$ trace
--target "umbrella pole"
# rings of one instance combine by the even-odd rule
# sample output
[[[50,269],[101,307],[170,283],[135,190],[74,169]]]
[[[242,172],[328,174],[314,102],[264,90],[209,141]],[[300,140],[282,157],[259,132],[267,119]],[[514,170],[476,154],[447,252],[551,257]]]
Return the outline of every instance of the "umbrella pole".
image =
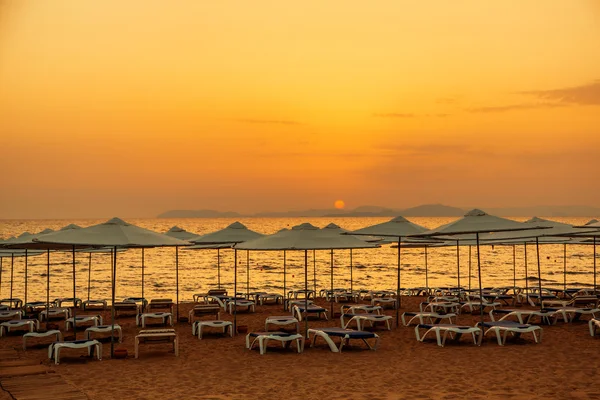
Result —
[[[237,249],[234,248],[234,301],[234,326],[233,326],[235,334],[237,335]]]
[[[305,250],[304,258],[305,260],[305,330],[304,335],[307,339],[308,337],[308,250]]]
[[[179,322],[179,263],[178,246],[175,247],[176,251],[175,253],[176,259],[176,308],[177,322]]]
[[[567,278],[566,274],[567,270],[567,248],[566,244],[567,243],[563,244],[563,279],[564,283],[563,284],[565,293],[566,295],[567,283]]]
[[[75,268],[76,270],[75,246],[73,244],[72,249],[72,264],[73,270],[72,268],[73,278],[73,329],[74,339],[77,340],[76,314],[77,303],[76,302],[76,273]]]
[[[90,251],[89,255],[88,270],[88,282],[87,299],[89,303],[90,297],[91,279],[91,274],[92,258],[92,254]]]
[[[428,274],[428,252],[426,244],[424,247],[425,269],[425,286],[428,293],[429,293]]]
[[[351,248],[350,251],[350,292],[353,293],[353,252]]]
[[[398,247],[397,258],[398,262],[397,279],[397,292],[396,315],[396,327],[399,327],[399,310],[401,306],[401,296],[400,292],[401,288],[401,238],[399,235],[398,240]]]
[[[246,284],[246,298],[249,299],[249,250],[247,250],[247,259],[246,257],[247,265]]]
[[[313,249],[313,284],[315,295],[315,299],[316,297],[317,289],[316,270],[316,250]]]
[[[329,295],[330,309],[330,314],[333,319],[334,312],[333,309],[333,301],[334,295],[333,297],[334,287],[334,276],[333,272],[334,266],[334,253],[332,248],[330,254],[331,260],[330,264],[331,268],[330,279],[330,291]]]
[[[114,342],[115,312],[114,306],[115,300],[116,273],[117,253],[117,248],[115,245],[111,253],[111,302],[111,345],[110,354],[112,359],[114,356]],[[144,302],[142,298],[142,308]]]
[[[221,287],[221,282],[220,265],[220,249],[217,249],[217,258],[218,276],[218,289],[222,288]]]
[[[4,258],[0,257],[0,296],[1,298],[2,281],[2,279],[3,259]]]
[[[527,242],[524,242],[524,254],[525,262],[524,266],[525,270],[525,287],[526,299],[526,303],[529,303],[529,295],[528,276],[528,265],[527,246]]]
[[[594,236],[593,239],[593,256],[594,278],[594,295],[597,295],[596,289],[597,291],[596,274],[596,263],[597,265],[596,256],[596,236]]]
[[[460,255],[459,240],[456,241],[456,245],[457,265],[457,281],[458,295],[459,299],[461,294],[460,277]]]
[[[480,298],[480,302],[483,302],[483,292],[482,283],[481,270],[480,253],[479,232],[476,233],[477,256],[478,274],[479,290]],[[482,327],[483,330],[484,314],[484,308],[482,305],[480,308],[480,315]]]
[[[513,247],[513,294],[517,295],[516,294],[516,245],[511,246]]]
[[[141,253],[141,259],[142,263],[141,267],[142,271],[141,276],[141,293],[142,303],[142,307],[144,307],[144,294],[145,268],[145,250],[142,246]]]
[[[46,294],[47,299],[46,306],[46,330],[48,330],[49,319],[50,299],[50,250],[48,247],[47,254],[47,285],[46,289],[47,295]]]
[[[286,252],[284,249],[283,254],[283,301],[282,300],[284,311],[286,310],[287,299],[286,286]]]
[[[9,298],[12,299],[13,297],[13,283],[14,259],[14,253],[11,253],[11,279],[10,290],[10,294]]]
[[[27,304],[28,286],[28,250],[26,247],[25,252],[25,265],[24,269],[25,273],[24,292],[24,304]]]
[[[538,277],[539,295],[540,309],[543,309],[543,302],[542,298],[543,298],[542,288],[541,267],[539,251],[539,238],[540,237],[536,236],[536,249],[537,261],[538,273]]]
[[[471,289],[471,278],[472,270],[471,266],[472,258],[472,247],[473,246],[469,245],[469,262],[468,266],[469,274],[468,280],[469,288],[469,292]]]

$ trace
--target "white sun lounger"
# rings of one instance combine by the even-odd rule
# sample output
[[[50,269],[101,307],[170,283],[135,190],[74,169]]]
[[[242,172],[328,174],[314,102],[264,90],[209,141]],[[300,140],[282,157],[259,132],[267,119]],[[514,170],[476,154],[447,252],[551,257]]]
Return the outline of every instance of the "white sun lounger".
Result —
[[[175,356],[178,356],[179,352],[178,343],[178,336],[174,329],[152,329],[150,330],[141,330],[135,338],[135,358],[137,359],[139,356],[139,345],[142,343],[152,344],[161,343],[172,343]]]
[[[58,308],[63,307],[63,303],[66,303],[71,304],[76,308],[80,308],[82,305],[82,300],[79,298],[58,298],[54,300],[54,302]]]
[[[300,334],[275,331],[277,332],[250,332],[246,337],[246,347],[251,351],[255,344],[258,343],[261,356],[266,353],[268,343],[271,339],[280,342],[284,348],[288,347],[295,340],[298,354],[302,352],[304,347],[304,337]],[[252,342],[250,342],[250,338],[254,338]]]
[[[203,328],[212,327],[221,328],[224,335],[227,331],[230,337],[233,337],[233,324],[231,321],[215,320],[197,320],[192,325],[192,334],[195,335],[197,334],[199,340],[201,340],[203,335]]]
[[[554,308],[544,308],[548,311],[552,311],[561,316],[565,322],[576,322],[580,320],[584,315],[588,315],[592,318],[596,318],[596,315],[600,313],[600,309],[596,308],[581,308],[570,306],[564,306],[566,307]]]
[[[4,335],[5,329],[7,333],[11,331],[11,329],[16,328],[28,327],[30,333],[39,330],[39,321],[35,319],[20,319],[16,320],[7,321],[0,323],[0,337]]]
[[[371,299],[371,305],[374,306],[380,306],[384,308],[389,308],[396,309],[397,305],[397,302],[396,298],[384,297],[376,297]]]
[[[50,345],[48,349],[48,359],[54,359],[57,366],[60,362],[60,353],[61,349],[66,348],[75,349],[86,348],[88,352],[88,356],[93,356],[93,351],[95,350],[97,355],[97,359],[100,360],[102,359],[102,345],[99,341],[95,340],[75,340],[77,341],[55,342]]]
[[[592,318],[589,322],[589,328],[590,334],[592,337],[596,336],[597,331],[600,329],[600,319]]]
[[[297,333],[299,330],[299,323],[298,319],[292,316],[268,316],[265,321],[265,331],[269,331],[269,326],[272,325],[283,326],[290,325],[294,325]]]
[[[447,337],[455,338],[458,341],[463,334],[471,334],[475,345],[479,346],[481,344],[482,336],[482,330],[478,327],[465,326],[453,324],[420,324],[415,326],[415,334],[417,340],[423,342],[426,336],[431,332],[435,333],[438,346],[444,347]],[[427,329],[424,335],[420,336],[419,329]]]
[[[315,345],[317,337],[323,338],[332,352],[341,352],[343,347],[352,339],[358,339],[363,341],[370,350],[376,350],[379,344],[380,339],[378,335],[372,332],[367,332],[358,330],[330,327],[326,328],[316,329],[308,329],[308,336],[313,335],[311,343],[311,347]],[[334,336],[340,338],[340,343],[338,347],[333,340]],[[368,339],[375,339],[375,343],[373,345],[369,344]]]
[[[404,312],[401,316],[402,321],[404,326],[408,326],[412,324],[417,319],[419,324],[426,324],[424,323],[433,324],[439,324],[442,320],[447,319],[450,324],[452,324],[452,318],[455,318],[457,315],[453,313],[444,314],[440,314],[433,312]],[[407,323],[406,319],[407,317],[411,317],[410,318]]]
[[[230,314],[233,314],[234,306],[239,311],[240,308],[245,308],[249,312],[255,312],[256,308],[255,307],[255,302],[254,302],[250,300],[229,300],[227,303],[228,309]]]
[[[390,321],[392,318],[391,316],[374,314],[362,313],[357,314],[343,314],[340,316],[341,326],[343,328],[347,328],[353,322],[355,322],[357,326],[357,330],[362,331],[365,322],[369,322],[370,326],[373,327],[376,322],[385,322],[387,330],[391,330]],[[345,318],[349,318],[348,322],[345,322]]]
[[[96,310],[100,309],[105,310],[107,309],[107,301],[103,299],[94,299],[96,300],[89,299],[91,300],[87,300],[83,301],[82,306],[84,311],[87,310]]]
[[[68,331],[73,326],[76,321],[77,325],[92,322],[93,326],[103,325],[103,320],[101,315],[82,315],[78,316],[69,318],[65,321],[65,330]]]
[[[113,325],[99,325],[93,326],[87,328],[84,335],[85,339],[92,339],[92,333],[110,333],[113,329]],[[120,325],[116,324],[114,326],[114,331],[118,333],[118,340],[121,344],[123,335],[122,333],[122,329]]]
[[[428,302],[420,303],[420,311],[423,312],[449,313],[458,313],[461,305],[457,302],[441,301],[432,301]]]
[[[26,350],[27,346],[27,339],[30,338],[38,338],[51,336],[55,336],[55,342],[59,342],[63,341],[63,337],[62,333],[58,330],[47,330],[49,331],[41,332],[29,332],[24,334],[23,337],[23,350]]]
[[[38,318],[42,323],[48,316],[50,320],[51,319],[55,318],[68,319],[70,316],[70,309],[65,307],[53,307],[49,309],[41,311],[39,315],[38,314]]]
[[[18,320],[22,318],[22,313],[24,313],[20,310],[10,310],[6,311],[0,311],[0,320],[4,321],[11,320]]]
[[[136,321],[137,325],[142,327],[146,327],[146,319],[160,319],[162,324],[168,323],[169,325],[173,326],[172,313],[168,312],[154,312],[148,313],[138,314]]]
[[[323,315],[326,321],[328,320],[327,311],[325,308],[319,306],[313,305],[309,305],[306,309],[304,305],[296,305],[293,307],[292,314],[299,320],[297,321],[302,321],[303,316],[307,316],[309,314],[316,314],[319,319]]]
[[[261,306],[266,303],[272,302],[275,304],[283,303],[283,296],[279,294],[275,293],[261,293],[256,295],[256,297]]]
[[[382,313],[383,307],[375,305],[375,306],[371,305],[357,304],[353,304],[349,305],[341,305],[341,313],[356,314],[361,312],[364,313],[376,314],[381,315]]]
[[[518,322],[503,320],[505,321],[486,322],[476,324],[480,327],[487,328],[484,335],[486,335],[491,332],[495,333],[499,345],[504,346],[506,342],[506,339],[509,333],[518,338],[524,333],[532,333],[535,343],[541,342],[543,329],[540,326],[527,324],[522,324]],[[535,333],[539,330],[539,338]]]
[[[527,310],[501,309],[494,309],[489,311],[490,318],[492,322],[496,321],[496,316],[501,315],[503,316],[497,321],[501,321],[509,320],[514,317],[521,324],[528,324],[536,317],[540,318],[541,322],[545,323],[549,325],[554,325],[556,322],[556,313],[553,311]]]

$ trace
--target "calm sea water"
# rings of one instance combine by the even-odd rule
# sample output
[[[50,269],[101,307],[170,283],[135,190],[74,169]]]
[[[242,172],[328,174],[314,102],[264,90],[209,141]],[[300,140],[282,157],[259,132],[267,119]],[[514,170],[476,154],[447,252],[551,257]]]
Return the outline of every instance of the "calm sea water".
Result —
[[[387,245],[377,249],[353,250],[352,274],[353,288],[387,289],[396,287],[397,265],[397,249]],[[254,252],[238,251],[238,291],[283,291],[283,252]],[[217,286],[217,250],[187,250],[179,248],[179,288],[181,301],[191,300],[194,294]],[[145,298],[176,297],[175,248],[145,249]],[[90,298],[110,298],[111,269],[109,255],[92,254],[90,263],[89,253],[76,253],[76,296],[87,300],[89,287]],[[250,229],[267,234],[305,222],[322,227],[332,222],[346,229],[351,230],[386,221],[391,218],[247,218],[240,221]],[[483,286],[513,285],[513,246],[482,246],[481,251]],[[428,278],[430,287],[456,285],[458,278],[457,247],[428,249]],[[141,249],[133,249],[118,253],[117,298],[141,295]],[[236,220],[220,218],[216,219],[131,219],[127,222],[163,233],[175,225],[202,235],[223,228]],[[593,284],[593,265],[592,246],[571,245],[567,249],[567,285],[572,286],[586,286]],[[51,256],[50,279],[50,298],[73,296],[72,253],[52,252]],[[0,222],[0,237],[6,238],[26,231],[35,233],[47,228],[58,229],[71,223],[87,227],[105,220],[6,220]],[[561,286],[563,282],[563,245],[542,245],[540,252],[542,276],[545,286]],[[24,258],[15,258],[12,267],[10,258],[3,258],[0,292],[0,298],[9,297],[12,284],[12,296],[23,298],[25,281]],[[402,249],[402,287],[425,286],[425,261],[423,249]],[[46,255],[28,258],[28,301],[46,300]],[[329,251],[309,251],[309,286],[319,289],[330,287],[331,256]],[[460,285],[477,287],[476,250],[466,246],[460,248]],[[304,251],[287,251],[287,288],[304,288]],[[334,251],[334,287],[350,287],[350,250]],[[221,284],[233,292],[234,270],[234,252],[230,249],[221,250]],[[523,245],[516,246],[516,267],[517,285],[525,286],[525,262]],[[532,284],[537,276],[537,260],[534,246],[528,245],[528,275]],[[431,228],[450,222],[456,218],[408,218],[413,222]],[[573,224],[583,224],[591,218],[552,218],[558,221]],[[513,218],[520,221],[528,218]]]

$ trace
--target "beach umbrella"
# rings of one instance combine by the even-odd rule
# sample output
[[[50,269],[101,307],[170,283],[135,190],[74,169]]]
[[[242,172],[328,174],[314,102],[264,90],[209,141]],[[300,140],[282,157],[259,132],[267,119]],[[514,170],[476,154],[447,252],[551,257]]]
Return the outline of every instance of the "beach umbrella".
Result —
[[[115,288],[117,267],[117,248],[126,248],[163,247],[169,246],[176,248],[177,300],[177,321],[179,317],[178,268],[178,246],[189,246],[188,242],[130,224],[118,218],[114,218],[106,222],[81,229],[72,229],[52,233],[38,237],[35,241],[42,245],[63,245],[75,247],[113,247],[112,284],[112,305],[115,301]],[[111,330],[111,357],[114,350],[114,307],[111,307],[111,318],[113,326]]]
[[[364,235],[388,237],[392,237],[397,238],[398,249],[397,254],[397,294],[396,317],[396,326],[399,326],[399,309],[401,306],[401,260],[402,238],[405,238],[410,235],[426,232],[427,228],[413,223],[401,216],[398,216],[387,222],[377,224],[349,232],[352,235]]]
[[[380,245],[365,242],[350,235],[344,235],[336,233],[331,233],[326,230],[320,229],[308,223],[303,223],[290,229],[260,238],[237,244],[234,247],[234,254],[239,250],[260,250],[264,251],[279,250],[295,250],[304,251],[305,283],[305,290],[308,291],[308,250],[330,250],[333,256],[333,250],[338,249],[365,248],[376,248]],[[305,334],[307,333],[309,320],[305,319]],[[308,296],[305,296],[305,307],[308,307]],[[235,323],[235,313],[234,315],[234,325]]]
[[[455,236],[459,239],[471,240],[475,239],[475,243],[477,247],[477,261],[479,276],[479,286],[480,298],[483,299],[483,288],[481,280],[480,240],[480,235],[491,233],[518,231],[545,228],[535,224],[528,226],[516,221],[495,216],[490,215],[478,209],[473,209],[465,214],[465,216],[457,220],[426,232],[413,235],[413,237],[434,237],[443,238]],[[481,307],[481,317],[483,322],[483,307]]]
[[[243,224],[237,221],[222,229],[194,238],[188,239],[191,243],[202,245],[219,245],[226,244],[231,248],[233,244],[240,243],[259,238],[265,235],[251,230]],[[220,249],[223,247],[216,247],[217,251],[217,264],[218,288],[222,287],[221,286],[220,261]],[[212,247],[203,247],[207,249]],[[246,267],[249,268],[249,263]]]
[[[600,224],[597,220],[593,220],[582,226],[575,226],[575,228],[582,228],[586,229],[586,232],[582,232],[566,234],[564,235],[576,238],[587,238],[591,239],[593,247],[593,278],[594,294],[597,294],[597,281],[596,277],[597,265],[597,255],[596,248],[597,242],[600,237]]]
[[[184,240],[188,240],[190,239],[199,237],[199,235],[195,234],[177,226],[174,226],[168,230],[165,234],[165,235],[179,239]]]

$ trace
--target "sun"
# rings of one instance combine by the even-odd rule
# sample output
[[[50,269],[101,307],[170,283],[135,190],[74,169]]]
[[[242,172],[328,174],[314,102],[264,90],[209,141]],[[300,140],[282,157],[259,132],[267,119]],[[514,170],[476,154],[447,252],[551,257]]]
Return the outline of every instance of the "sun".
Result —
[[[344,209],[345,205],[345,202],[342,200],[336,200],[334,203],[334,207],[337,209]]]

